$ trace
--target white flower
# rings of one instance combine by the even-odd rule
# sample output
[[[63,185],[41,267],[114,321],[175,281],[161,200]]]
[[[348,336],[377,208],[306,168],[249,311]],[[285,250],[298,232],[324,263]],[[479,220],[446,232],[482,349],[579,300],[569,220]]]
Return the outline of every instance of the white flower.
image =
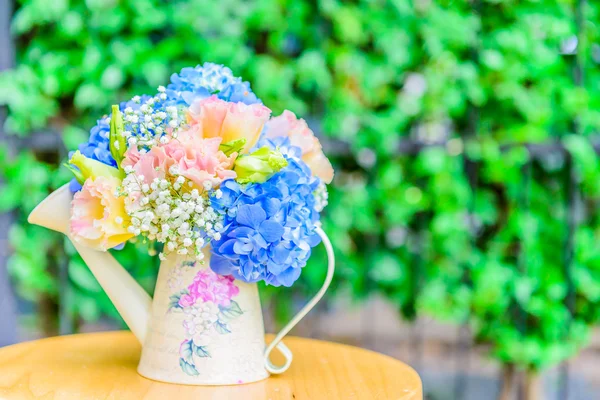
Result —
[[[327,206],[328,202],[328,195],[327,188],[325,183],[321,181],[314,192],[315,202],[315,211],[320,212]]]
[[[186,331],[188,337],[193,339],[196,346],[206,346],[210,341],[210,337],[214,324],[218,319],[219,309],[217,305],[211,302],[200,302],[184,309],[185,317],[183,325]]]
[[[199,192],[196,188],[187,193],[180,187],[179,183],[184,184],[188,182],[186,178],[178,175],[174,183],[166,178],[156,178],[146,183],[144,175],[137,175],[134,170],[128,169],[119,192],[126,197],[126,211],[130,218],[130,226],[126,227],[130,232],[165,244],[161,259],[172,253],[184,255],[191,255],[197,260],[201,261],[204,257],[202,250],[207,242],[206,237],[219,239],[221,235],[218,231],[222,230],[222,215],[217,214],[210,204],[210,192]]]
[[[204,333],[197,334],[193,336],[193,341],[196,346],[200,347],[209,345],[211,341],[211,337],[207,334],[203,332]]]

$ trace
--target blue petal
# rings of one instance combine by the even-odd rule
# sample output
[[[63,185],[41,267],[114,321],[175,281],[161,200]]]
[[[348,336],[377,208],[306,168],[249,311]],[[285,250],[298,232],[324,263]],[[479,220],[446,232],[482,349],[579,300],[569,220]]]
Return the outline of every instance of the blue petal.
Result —
[[[321,241],[321,237],[320,236],[316,234],[309,235],[307,239],[310,246],[313,247],[317,246]]]
[[[218,249],[218,253],[222,255],[230,255],[234,253],[234,245],[236,242],[237,241],[234,239],[228,240],[221,245],[217,247],[212,247]]]
[[[284,286],[288,287],[292,286],[295,281],[299,278],[301,272],[301,268],[296,268],[290,267],[285,270],[277,275],[277,279],[279,283],[280,284]]]
[[[257,247],[262,248],[267,248],[268,245],[266,241],[261,234],[257,234],[252,237],[252,238],[255,243],[256,243]]]
[[[266,218],[266,214],[260,205],[256,204],[246,204],[239,207],[237,213],[236,220],[238,224],[247,226],[252,227],[256,229]]]
[[[240,255],[249,253],[253,250],[253,246],[254,247],[252,243],[246,242],[240,240],[236,240],[233,246],[233,249],[236,254],[240,254]]]
[[[268,271],[272,274],[278,275],[288,268],[288,266],[284,264],[280,264],[273,262],[269,262],[267,266]]]
[[[126,243],[124,242],[120,244],[119,244],[112,248],[112,250],[122,250],[125,246]]]
[[[255,264],[249,261],[247,262],[246,262],[240,266],[240,274],[244,277],[247,282],[252,282],[256,280],[253,276]]]
[[[281,206],[281,202],[279,199],[273,198],[268,198],[263,201],[263,206],[265,210],[268,217],[272,216],[280,210]]]
[[[272,254],[272,259],[275,263],[280,264],[284,264],[287,260],[290,254],[290,250],[282,243],[280,243],[273,249]]]
[[[217,254],[213,250],[210,262],[210,266],[212,270],[216,273],[220,275],[231,275],[234,269],[233,264],[227,259]]]
[[[252,235],[255,231],[255,229],[248,227],[244,226],[240,226],[240,227],[235,228],[228,232],[226,236],[233,238],[248,237]]]
[[[259,231],[266,241],[271,243],[276,241],[280,239],[284,232],[284,228],[277,222],[273,220],[267,220],[262,222],[260,226]]]
[[[78,183],[76,179],[74,178],[70,181],[69,188],[72,193],[73,193],[77,192],[82,189],[82,185]]]

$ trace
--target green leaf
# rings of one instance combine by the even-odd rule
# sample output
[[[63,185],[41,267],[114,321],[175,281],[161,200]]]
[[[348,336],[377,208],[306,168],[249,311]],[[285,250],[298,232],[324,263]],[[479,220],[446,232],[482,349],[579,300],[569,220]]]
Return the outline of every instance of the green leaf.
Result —
[[[193,364],[193,341],[191,340],[186,340],[181,344],[180,349],[180,356],[183,358],[181,359],[186,361],[190,364]]]
[[[224,152],[226,156],[230,156],[231,154],[235,152],[240,153],[245,145],[247,141],[246,138],[240,138],[226,143],[222,143],[219,147],[219,151],[220,150]]]
[[[221,334],[231,333],[227,324],[217,320],[214,325],[217,332]]]
[[[88,322],[92,322],[97,320],[100,315],[100,310],[99,305],[95,297],[90,297],[79,295],[76,299],[77,310],[83,319]]]
[[[535,286],[535,282],[530,279],[526,278],[522,278],[516,282],[515,287],[515,296],[518,302],[525,308],[530,299],[534,290]]]
[[[400,264],[397,258],[388,253],[383,253],[377,255],[373,264],[372,268],[369,272],[369,276],[375,281],[381,284],[397,285],[401,283],[403,276],[402,266]]]
[[[83,110],[96,107],[103,105],[106,100],[106,96],[103,90],[97,84],[93,83],[84,83],[79,87],[75,93],[74,98],[74,103],[78,108]]]
[[[194,365],[187,362],[182,358],[181,357],[179,362],[182,369],[185,374],[192,376],[198,376],[199,374]]]
[[[77,261],[74,260],[69,263],[68,274],[70,278],[76,285],[85,290],[90,292],[97,293],[103,292],[98,282],[89,269],[80,259],[76,259]]]
[[[189,294],[188,290],[184,290],[179,293],[170,296],[169,299],[169,309],[176,308],[182,308],[180,304],[179,303],[181,297],[185,294]]]
[[[238,303],[232,300],[230,305],[226,307],[226,306],[219,305],[220,313],[223,317],[224,320],[228,321],[236,318],[243,314],[243,312],[240,307]]]
[[[84,184],[85,180],[86,180],[81,171],[72,165],[71,165],[67,163],[63,163],[63,167],[64,165],[74,176],[78,183],[82,185]]]
[[[205,346],[196,346],[196,345],[192,343],[192,345],[193,351],[195,355],[202,358],[211,357]]]

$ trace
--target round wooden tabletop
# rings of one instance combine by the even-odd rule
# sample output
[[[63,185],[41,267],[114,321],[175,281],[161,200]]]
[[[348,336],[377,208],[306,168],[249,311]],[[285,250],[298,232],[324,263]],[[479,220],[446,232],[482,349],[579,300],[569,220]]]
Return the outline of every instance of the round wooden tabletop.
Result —
[[[286,338],[285,342],[295,355],[292,365],[286,373],[255,383],[232,386],[215,386],[209,387],[176,385],[152,381],[138,375],[136,371],[141,349],[139,344],[130,332],[107,332],[56,337],[0,348],[0,399],[7,399],[151,399],[314,399],[383,399],[422,400],[422,386],[418,374],[410,367],[392,358],[373,352],[349,346],[316,340],[293,337]],[[275,355],[273,361],[279,361]]]

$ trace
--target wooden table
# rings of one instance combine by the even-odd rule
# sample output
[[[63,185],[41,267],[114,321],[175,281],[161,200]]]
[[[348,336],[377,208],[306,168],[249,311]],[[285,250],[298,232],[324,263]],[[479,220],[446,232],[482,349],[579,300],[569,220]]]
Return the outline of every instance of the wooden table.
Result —
[[[136,371],[140,353],[140,345],[130,332],[107,332],[56,337],[0,348],[0,399],[113,399],[117,400],[132,399],[214,399],[218,400],[231,399],[355,399],[360,400],[373,399],[422,400],[422,386],[418,374],[410,367],[392,358],[373,352],[349,346],[321,341],[292,337],[285,338],[285,342],[292,350],[295,356],[291,367],[286,373],[255,383],[233,386],[207,387],[175,385],[157,382],[141,377]]]

